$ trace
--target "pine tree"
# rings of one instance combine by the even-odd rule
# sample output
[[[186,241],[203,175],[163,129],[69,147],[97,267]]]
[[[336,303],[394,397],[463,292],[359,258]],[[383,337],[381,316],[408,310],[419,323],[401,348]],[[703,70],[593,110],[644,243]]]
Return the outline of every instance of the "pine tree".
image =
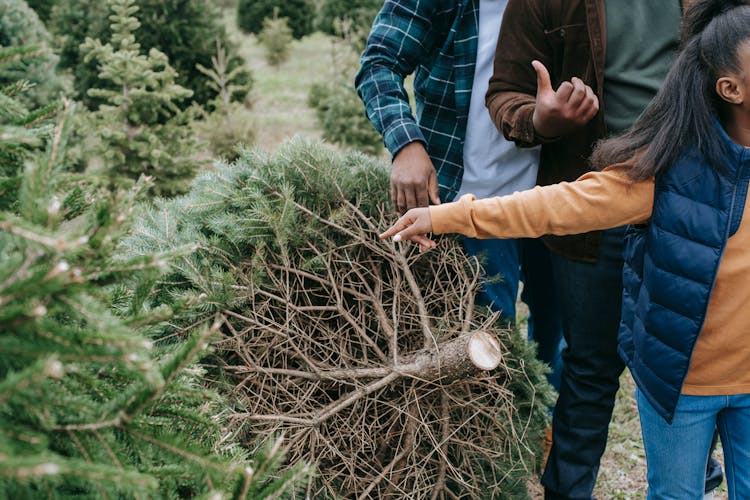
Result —
[[[51,128],[48,119],[57,111],[57,103],[52,103],[39,109],[29,110],[20,99],[33,85],[24,79],[0,88],[0,210],[8,209],[16,199],[24,162],[29,159],[35,150],[44,144],[44,139],[49,135]],[[12,47],[0,47],[0,68],[34,58],[43,51],[37,46],[14,46]]]
[[[233,95],[233,100],[243,101],[252,82],[251,74],[247,69],[247,65],[232,42],[222,21],[221,11],[213,0],[138,0],[138,15],[141,26],[135,34],[144,52],[156,48],[168,56],[171,65],[178,73],[176,83],[195,92],[190,100],[203,106],[216,96],[205,77],[196,67],[197,63],[210,67],[217,40],[230,51],[231,57],[228,63],[231,70],[238,69],[237,80],[244,86],[245,92]],[[48,26],[59,45],[60,65],[74,74],[74,99],[82,102],[90,109],[94,109],[99,102],[85,93],[90,87],[99,86],[96,65],[91,62],[85,64],[81,46],[87,37],[100,40],[104,44],[111,42],[109,17],[111,13],[109,0],[56,0]],[[192,102],[185,101],[180,104],[181,109],[187,108]]]
[[[245,150],[233,165],[219,164],[197,177],[187,195],[159,202],[135,221],[133,234],[123,242],[130,255],[166,252],[186,244],[198,244],[199,252],[177,259],[159,288],[158,297],[188,301],[205,295],[200,307],[183,311],[172,325],[196,325],[224,317],[219,368],[237,383],[231,392],[235,418],[249,444],[269,433],[284,432],[289,448],[290,466],[300,459],[316,462],[317,475],[307,494],[312,498],[526,498],[526,483],[533,475],[546,421],[550,393],[541,366],[527,342],[517,333],[503,328],[490,311],[473,303],[477,280],[477,265],[468,260],[456,239],[442,238],[439,251],[424,254],[377,240],[377,234],[394,216],[385,212],[388,193],[388,171],[374,159],[358,153],[342,153],[297,139],[280,147],[272,156],[258,150]],[[467,369],[461,342],[478,330],[496,336],[503,363],[494,372],[483,375]]]
[[[203,387],[202,370],[197,363],[220,324],[216,323],[180,332],[180,336],[163,337],[164,325],[183,304],[153,303],[153,288],[172,258],[192,252],[192,245],[146,255],[131,256],[119,250],[118,242],[128,230],[140,183],[132,190],[105,191],[65,171],[63,161],[69,110],[64,108],[47,148],[40,155],[27,154],[13,209],[0,211],[0,438],[0,498],[274,498],[297,489],[309,470],[303,463],[290,472],[277,473],[284,456],[281,441],[263,445],[252,458],[235,444],[222,425],[222,401]],[[3,150],[23,150],[28,142],[28,129],[3,125]],[[16,97],[5,92],[3,105],[17,106]]]
[[[0,0],[0,46],[22,46],[26,47],[34,45],[38,47],[35,57],[16,61],[14,64],[3,64],[0,70],[0,87],[13,84],[19,80],[26,80],[35,86],[25,91],[19,101],[32,108],[44,106],[57,99],[59,94],[67,91],[67,82],[57,74],[56,68],[59,58],[47,47],[51,39],[44,25],[36,14],[24,0]]]
[[[375,155],[384,153],[383,140],[367,117],[362,102],[357,95],[352,83],[359,64],[357,53],[353,49],[351,20],[333,20],[340,30],[342,38],[331,42],[331,61],[327,78],[323,81],[312,84],[308,94],[308,105],[314,109],[324,139],[344,147]]]
[[[195,145],[190,135],[190,113],[180,111],[176,102],[190,97],[193,92],[175,83],[176,74],[165,54],[152,48],[147,55],[142,54],[134,34],[140,23],[134,15],[138,10],[135,0],[112,0],[112,42],[107,44],[88,38],[82,47],[86,62],[95,61],[100,65],[99,79],[114,85],[115,89],[105,88],[90,88],[87,94],[105,101],[90,117],[90,133],[99,140],[95,152],[99,159],[99,164],[111,185],[133,182],[143,175],[150,176],[154,179],[152,194],[170,196],[184,191],[198,166],[194,158]]]
[[[289,56],[289,50],[293,39],[291,30],[288,24],[288,18],[284,17],[278,18],[278,8],[275,8],[273,18],[267,18],[263,20],[263,30],[258,34],[258,39],[265,49],[265,57],[268,64],[276,68],[288,60]]]
[[[238,155],[237,149],[238,145],[248,146],[252,144],[254,139],[254,125],[252,116],[245,103],[234,101],[231,97],[237,93],[247,92],[249,88],[239,78],[239,68],[230,69],[230,57],[228,49],[217,40],[216,45],[216,55],[212,57],[212,65],[210,69],[199,64],[198,69],[210,79],[210,85],[216,93],[216,98],[209,102],[208,111],[203,114],[202,120],[196,123],[196,129],[206,140],[214,156],[224,158],[230,161],[234,160]]]
[[[237,23],[239,28],[245,32],[257,34],[263,29],[263,19],[274,17],[274,10],[279,10],[279,16],[286,17],[295,40],[312,33],[312,22],[315,12],[313,4],[310,0],[287,0],[283,2],[276,0],[238,0],[237,7]]]

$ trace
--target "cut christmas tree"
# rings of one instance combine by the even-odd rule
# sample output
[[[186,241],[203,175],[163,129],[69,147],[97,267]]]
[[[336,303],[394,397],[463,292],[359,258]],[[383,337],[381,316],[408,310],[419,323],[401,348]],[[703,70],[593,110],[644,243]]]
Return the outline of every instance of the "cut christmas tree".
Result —
[[[312,498],[523,498],[539,457],[550,392],[532,349],[517,332],[504,328],[495,314],[473,302],[479,281],[477,263],[468,259],[455,239],[441,238],[440,250],[421,254],[406,246],[377,240],[377,235],[395,217],[387,211],[388,173],[384,167],[363,154],[343,154],[297,139],[270,156],[258,150],[244,152],[234,165],[223,164],[197,178],[187,196],[164,202],[141,216],[126,244],[131,254],[168,252],[181,245],[196,244],[200,251],[178,259],[160,289],[160,297],[185,301],[204,296],[202,306],[174,321],[174,329],[222,318],[220,357],[213,372],[234,378],[235,422],[250,446],[268,434],[283,433],[287,441],[289,464],[306,461],[317,463],[317,476],[306,492]],[[478,359],[469,360],[473,342],[478,344]]]

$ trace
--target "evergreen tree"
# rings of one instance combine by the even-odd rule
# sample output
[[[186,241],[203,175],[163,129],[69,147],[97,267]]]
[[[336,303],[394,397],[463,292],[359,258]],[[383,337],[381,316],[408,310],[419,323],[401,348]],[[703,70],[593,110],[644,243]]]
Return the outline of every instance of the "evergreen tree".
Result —
[[[252,83],[252,79],[244,61],[229,38],[221,19],[221,13],[212,0],[138,0],[138,15],[141,26],[135,34],[144,52],[155,48],[167,55],[172,66],[178,73],[176,80],[178,84],[193,91],[191,100],[203,106],[216,96],[207,79],[197,68],[197,63],[209,68],[217,41],[229,50],[230,57],[228,64],[231,71],[237,70],[236,80],[241,86],[231,99],[243,102]],[[59,45],[60,65],[74,74],[74,99],[84,102],[89,109],[94,109],[100,102],[86,93],[89,88],[103,85],[98,79],[98,70],[94,62],[84,62],[85,55],[81,50],[81,44],[88,38],[101,40],[105,44],[111,41],[109,16],[111,12],[109,0],[56,0],[48,26]],[[191,103],[187,99],[178,105],[185,108]]]
[[[310,498],[487,498],[526,498],[526,483],[533,475],[546,422],[550,391],[530,345],[516,332],[504,330],[488,310],[473,304],[477,273],[455,239],[443,238],[439,252],[420,253],[377,241],[376,233],[394,217],[384,212],[388,194],[388,171],[374,159],[358,153],[338,153],[321,145],[295,140],[279,148],[275,154],[245,150],[234,165],[219,164],[197,177],[187,195],[158,203],[139,217],[124,244],[129,255],[168,252],[185,244],[198,244],[198,252],[177,259],[154,299],[190,301],[203,296],[201,306],[184,311],[172,325],[197,325],[225,317],[220,368],[237,382],[230,394],[247,443],[252,443],[269,433],[284,432],[292,464],[299,459],[316,461],[317,477],[308,492]],[[496,335],[504,364],[491,374],[443,380],[438,372],[453,373],[438,353],[456,352],[442,346],[477,328]]]
[[[63,111],[45,153],[27,158],[14,209],[0,212],[0,348],[0,498],[276,498],[297,488],[309,471],[302,463],[291,472],[277,473],[285,455],[280,441],[263,446],[252,459],[233,444],[218,415],[224,411],[221,400],[202,387],[202,369],[196,364],[219,324],[185,330],[177,337],[163,338],[164,324],[182,304],[152,304],[153,287],[172,258],[192,252],[192,245],[147,255],[130,256],[118,250],[118,243],[127,231],[140,185],[129,191],[108,192],[88,185],[83,178],[67,175],[62,164],[68,109]],[[22,150],[29,141],[29,128],[3,125],[3,150]],[[17,99],[7,92],[1,97],[5,106]]]
[[[291,30],[288,25],[288,19],[284,17],[278,18],[278,9],[275,9],[273,18],[266,18],[263,22],[263,30],[258,34],[258,39],[265,49],[265,58],[269,65],[277,68],[289,59],[289,50],[293,39]]]
[[[237,6],[237,19],[238,27],[245,32],[256,34],[263,30],[263,19],[274,18],[274,11],[278,8],[278,15],[287,18],[294,38],[298,39],[312,32],[312,20],[314,16],[314,9],[310,0],[287,0],[283,2],[276,0],[239,0]]]
[[[44,144],[44,140],[52,130],[48,119],[56,112],[57,104],[53,103],[39,109],[29,110],[20,99],[33,86],[29,81],[21,80],[0,88],[0,210],[9,209],[16,199],[24,162],[30,158],[35,150]],[[42,50],[37,46],[15,47],[0,47],[0,72],[3,67],[36,58]]]
[[[165,54],[153,48],[146,54],[142,54],[133,32],[141,25],[134,15],[138,10],[135,0],[112,0],[112,42],[107,44],[88,38],[82,47],[86,62],[96,61],[100,67],[99,78],[115,88],[92,88],[87,91],[89,95],[104,101],[90,117],[90,133],[99,140],[94,152],[99,160],[98,167],[113,185],[136,180],[143,174],[154,178],[153,194],[169,196],[182,192],[188,185],[197,167],[194,142],[191,136],[190,113],[180,111],[176,102],[190,97],[193,92],[175,83],[176,75]]]
[[[237,79],[239,69],[230,70],[229,64],[230,58],[227,48],[222,46],[217,40],[216,54],[212,59],[212,67],[208,68],[199,64],[197,68],[210,79],[210,84],[216,93],[216,98],[209,102],[210,112],[204,112],[201,121],[196,122],[196,129],[205,139],[214,156],[224,158],[230,161],[236,159],[238,143],[247,146],[253,144],[254,134],[252,117],[245,103],[232,100],[232,95],[243,90],[243,83]]]
[[[362,102],[357,95],[352,83],[356,71],[359,66],[358,53],[353,48],[353,41],[349,38],[351,34],[351,22],[335,20],[335,23],[341,27],[342,39],[335,40],[332,44],[330,70],[325,81],[315,83],[310,87],[308,95],[308,105],[315,110],[316,117],[322,131],[323,138],[346,148],[355,149],[374,155],[381,154],[384,150],[381,137],[367,117]]]
[[[57,0],[27,0],[28,5],[36,12],[40,19],[46,24],[49,19],[52,8],[55,4]]]
[[[33,108],[47,105],[58,98],[61,92],[66,92],[69,85],[56,72],[58,57],[54,54],[47,47],[50,42],[50,37],[45,27],[36,14],[27,4],[24,0],[0,0],[0,46],[38,46],[38,50],[34,58],[26,58],[16,61],[11,64],[4,64],[0,70],[0,86],[11,85],[20,80],[26,80],[34,86],[26,90],[20,99],[21,103]]]
[[[384,3],[383,0],[322,0],[321,6],[318,10],[315,20],[315,28],[330,35],[342,36],[341,29],[337,26],[337,22],[345,21],[352,24],[351,30],[358,32],[360,37],[364,37],[368,34],[375,16]]]

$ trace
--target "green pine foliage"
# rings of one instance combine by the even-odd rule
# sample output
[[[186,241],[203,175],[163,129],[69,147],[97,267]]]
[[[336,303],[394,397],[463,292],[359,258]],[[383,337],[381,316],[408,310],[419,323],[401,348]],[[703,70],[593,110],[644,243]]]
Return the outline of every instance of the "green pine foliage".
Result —
[[[27,0],[28,5],[34,10],[42,21],[42,22],[47,23],[50,17],[51,12],[52,8],[57,2],[57,0]]]
[[[374,155],[380,154],[384,151],[381,137],[367,117],[362,102],[357,95],[352,83],[358,64],[357,54],[350,43],[345,39],[336,41],[332,46],[329,79],[311,84],[308,94],[308,105],[314,109],[324,139],[348,149],[355,149]]]
[[[212,59],[212,68],[207,68],[199,64],[198,69],[210,79],[210,84],[218,96],[208,104],[209,111],[203,113],[202,120],[195,122],[195,127],[198,132],[205,140],[214,156],[233,161],[238,155],[237,149],[238,145],[249,146],[254,142],[254,123],[253,118],[245,103],[233,101],[232,97],[235,93],[247,90],[238,80],[239,69],[230,70],[228,63],[230,59],[227,49],[217,42],[216,54]]]
[[[278,9],[278,16],[287,18],[294,38],[298,39],[312,32],[312,22],[315,12],[310,0],[289,0],[282,2],[275,0],[239,0],[237,6],[237,22],[240,29],[247,33],[257,34],[263,30],[263,21],[267,18],[273,18],[275,9]]]
[[[169,252],[184,245],[197,245],[199,251],[177,259],[155,300],[191,301],[204,296],[200,307],[184,312],[174,326],[210,323],[218,315],[227,319],[221,356],[229,369],[261,363],[261,357],[290,358],[290,372],[302,373],[310,367],[307,355],[333,370],[341,353],[322,338],[316,352],[294,343],[293,333],[306,327],[293,319],[317,308],[294,300],[305,295],[324,312],[336,301],[320,289],[316,274],[338,283],[338,274],[326,275],[326,261],[336,261],[351,274],[367,269],[388,274],[386,265],[366,245],[376,245],[376,233],[393,217],[382,212],[388,201],[388,171],[383,165],[360,153],[340,154],[320,145],[294,139],[270,156],[258,150],[245,151],[233,165],[220,164],[196,178],[187,196],[161,201],[138,218],[131,236],[124,243],[128,255]],[[529,464],[534,462],[544,427],[549,394],[540,363],[534,359],[533,349],[518,335],[502,342],[509,371],[498,375],[513,396],[514,411],[498,410],[495,396],[479,393],[465,397],[484,401],[486,413],[494,420],[478,428],[504,427],[507,437],[481,446],[501,446],[502,460],[488,461],[470,450],[453,449],[460,462],[459,477],[480,478],[473,488],[508,492],[496,498],[525,498],[525,483],[532,473]],[[397,442],[389,444],[386,436],[338,435],[334,423],[314,428],[321,448],[341,450],[332,458],[318,457],[318,480],[311,490],[312,497],[356,497],[363,491],[355,486],[363,470],[378,469],[374,450],[400,446]],[[274,385],[274,376],[240,371],[233,397],[241,414],[251,414],[264,404],[244,391],[254,381],[268,380],[268,391],[276,399],[269,420],[307,409],[320,396],[322,405],[334,398],[335,380],[327,386],[329,391],[285,399],[292,386]],[[352,425],[367,434],[371,419],[387,422],[394,411],[394,434],[406,409],[393,406],[389,398],[422,390],[406,383],[404,387],[398,384],[351,409]],[[441,254],[433,251],[409,262],[420,290],[440,290],[440,279],[432,271]],[[462,300],[454,295],[443,297],[438,292],[425,299],[440,326]],[[343,314],[322,312],[319,322],[306,325],[308,335],[315,342],[317,329],[336,328]],[[303,442],[308,428],[290,425],[289,435],[295,435],[295,458],[311,451]],[[398,300],[381,293],[387,317],[399,322]],[[279,288],[299,275],[310,276],[310,290]],[[263,438],[254,423],[244,430],[249,444]],[[266,321],[268,309],[279,300],[282,315]],[[363,323],[381,347],[383,331]],[[420,465],[409,462],[401,473],[418,475]],[[358,328],[340,329],[341,345]],[[365,244],[347,231],[358,234],[362,227],[368,227]],[[432,412],[422,421],[426,427],[441,419]],[[473,419],[478,412],[462,415],[457,402],[455,418]],[[256,352],[247,346],[256,338],[268,338],[268,343],[258,341]],[[342,298],[344,307],[357,307],[358,300]],[[451,487],[458,498],[467,492],[456,484]],[[369,291],[383,290],[374,276]],[[441,248],[456,248],[448,239],[441,241]],[[436,459],[434,449],[423,457],[425,461]],[[429,437],[419,434],[425,448],[429,448]],[[424,481],[434,481],[437,474],[425,474]],[[469,431],[459,439],[478,439]],[[419,498],[429,494],[427,486],[419,491]],[[447,280],[456,277],[443,267]],[[375,312],[366,321],[378,322]],[[481,321],[485,312],[477,312],[476,321]],[[342,460],[352,465],[343,472]],[[344,392],[358,388],[354,381]],[[405,324],[403,336],[409,335],[409,326]]]
[[[134,33],[145,52],[155,48],[166,55],[177,74],[176,83],[194,92],[191,100],[203,106],[217,96],[209,81],[196,65],[210,67],[217,40],[223,47],[227,47],[231,56],[228,62],[231,71],[237,71],[236,78],[243,88],[232,96],[232,100],[243,101],[252,83],[251,74],[229,38],[221,20],[221,15],[213,0],[138,0],[138,16],[142,26]],[[98,69],[94,61],[84,62],[85,55],[81,50],[81,44],[88,38],[101,40],[105,44],[111,41],[110,22],[108,18],[111,12],[109,1],[95,0],[57,0],[49,21],[49,29],[56,37],[60,55],[60,66],[72,72],[74,79],[74,97],[85,103],[89,109],[94,109],[100,102],[86,93],[89,88],[101,85],[98,79]],[[180,106],[184,109],[190,102],[185,100]]]
[[[33,88],[29,88],[20,99],[22,103],[33,108],[47,105],[51,102],[58,99],[60,93],[65,92],[68,86],[65,81],[57,74],[56,69],[58,58],[47,46],[50,41],[49,34],[37,15],[24,0],[0,0],[0,46],[26,46],[35,45],[39,47],[38,52],[34,58],[27,58],[17,61],[12,64],[4,64],[0,72],[0,86],[12,85],[19,80],[24,80],[33,84]]]
[[[373,20],[383,4],[383,0],[323,0],[316,16],[315,23],[315,28],[327,34],[341,36],[340,30],[336,25],[336,21],[348,20],[359,30],[369,32]]]
[[[198,363],[220,325],[216,322],[181,331],[179,336],[163,337],[164,326],[179,308],[197,305],[177,302],[153,304],[153,289],[171,260],[192,252],[194,244],[171,247],[170,251],[133,256],[119,249],[119,242],[128,231],[141,183],[131,190],[105,191],[89,184],[87,178],[69,175],[63,163],[69,112],[66,107],[60,117],[45,151],[24,158],[24,170],[12,209],[0,209],[0,430],[0,498],[17,499],[50,498],[277,498],[302,487],[310,469],[303,464],[281,473],[279,468],[285,457],[281,440],[262,445],[252,457],[236,445],[223,424],[224,402],[203,387],[203,370]],[[3,113],[2,150],[23,150],[35,136],[28,127],[7,124]],[[21,109],[14,94],[4,92],[2,108]]]
[[[284,17],[278,18],[278,9],[276,9],[273,18],[267,18],[263,20],[263,29],[258,35],[259,41],[265,50],[265,57],[268,64],[276,68],[288,60],[289,56],[289,52],[293,39],[291,30],[288,24],[288,19]]]
[[[371,154],[376,155],[383,152],[382,138],[365,115],[363,105],[350,83],[339,81],[335,81],[327,83],[316,83],[311,86],[308,96],[308,104],[315,109],[317,119],[322,131],[322,137],[328,141],[349,149],[356,149]]]
[[[89,116],[89,133],[98,139],[93,151],[90,172],[105,177],[112,186],[132,182],[144,175],[154,178],[152,194],[171,196],[185,191],[197,167],[194,157],[195,147],[190,126],[191,114],[179,110],[177,103],[190,97],[192,92],[176,83],[176,73],[165,54],[154,48],[144,55],[134,35],[140,23],[134,15],[139,11],[134,0],[112,0],[112,42],[107,44],[88,38],[81,48],[87,62],[95,62],[100,68],[99,76],[107,86],[90,88],[87,94],[104,102]]]
[[[33,87],[28,81],[22,80],[0,88],[0,210],[7,210],[13,205],[16,199],[24,164],[45,142],[51,131],[50,119],[56,112],[58,104],[54,103],[38,109],[29,110],[20,98]],[[41,50],[38,46],[16,47],[0,47],[0,72],[8,65],[13,65],[37,57]]]

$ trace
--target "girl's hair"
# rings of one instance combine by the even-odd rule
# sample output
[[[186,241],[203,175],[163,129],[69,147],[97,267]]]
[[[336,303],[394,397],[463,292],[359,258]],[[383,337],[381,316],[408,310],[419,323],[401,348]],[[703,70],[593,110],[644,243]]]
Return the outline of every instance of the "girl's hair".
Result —
[[[597,169],[634,159],[633,168],[629,170],[629,176],[635,180],[647,179],[664,171],[671,165],[689,148],[695,148],[707,158],[720,158],[725,152],[726,146],[713,123],[714,117],[724,118],[722,114],[725,108],[715,90],[715,83],[719,77],[728,73],[740,73],[738,50],[743,43],[750,42],[750,0],[696,0],[683,16],[681,51],[656,96],[631,128],[622,135],[598,142],[590,161]]]

